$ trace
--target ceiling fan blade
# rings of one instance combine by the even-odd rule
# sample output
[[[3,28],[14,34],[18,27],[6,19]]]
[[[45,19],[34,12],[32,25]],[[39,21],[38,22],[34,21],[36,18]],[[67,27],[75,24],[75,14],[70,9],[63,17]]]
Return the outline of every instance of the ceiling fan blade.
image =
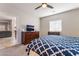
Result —
[[[38,9],[43,6],[41,5],[37,7],[34,9],[36,10]]]
[[[47,7],[52,9],[55,8],[51,6],[47,4]]]

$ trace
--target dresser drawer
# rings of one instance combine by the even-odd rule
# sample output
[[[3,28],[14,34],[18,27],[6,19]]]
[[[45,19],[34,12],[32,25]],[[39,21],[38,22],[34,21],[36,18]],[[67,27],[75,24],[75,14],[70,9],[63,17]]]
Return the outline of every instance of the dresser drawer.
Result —
[[[34,39],[39,37],[39,32],[22,32],[22,44],[28,44],[29,43]]]

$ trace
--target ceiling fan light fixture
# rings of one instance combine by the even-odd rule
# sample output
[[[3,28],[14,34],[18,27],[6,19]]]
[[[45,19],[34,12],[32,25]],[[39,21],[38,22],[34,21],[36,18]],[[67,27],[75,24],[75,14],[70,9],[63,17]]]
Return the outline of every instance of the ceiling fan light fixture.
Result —
[[[47,4],[43,3],[45,4],[42,4],[42,7],[45,8],[47,7]]]
[[[49,8],[53,9],[54,7],[46,3],[42,3],[42,4],[35,8],[35,10],[36,10],[42,7],[43,8]]]

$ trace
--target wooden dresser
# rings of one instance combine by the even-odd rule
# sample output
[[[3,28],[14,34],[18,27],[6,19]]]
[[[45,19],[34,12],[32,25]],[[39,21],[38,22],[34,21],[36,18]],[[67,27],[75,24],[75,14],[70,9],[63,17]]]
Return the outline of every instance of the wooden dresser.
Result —
[[[33,39],[38,38],[39,38],[39,32],[22,32],[22,44],[26,45],[26,44],[30,43]]]

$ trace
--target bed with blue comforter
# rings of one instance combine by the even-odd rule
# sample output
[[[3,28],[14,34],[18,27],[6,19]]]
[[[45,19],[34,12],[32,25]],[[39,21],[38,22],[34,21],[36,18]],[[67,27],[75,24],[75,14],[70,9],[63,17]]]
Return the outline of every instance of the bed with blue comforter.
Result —
[[[29,43],[26,49],[27,54],[29,55],[30,50],[34,51],[35,52],[41,56],[78,56],[79,54],[79,37],[75,37],[65,36],[59,36],[51,35],[47,35],[49,36],[44,36],[39,38],[32,41],[30,42],[32,43]]]

